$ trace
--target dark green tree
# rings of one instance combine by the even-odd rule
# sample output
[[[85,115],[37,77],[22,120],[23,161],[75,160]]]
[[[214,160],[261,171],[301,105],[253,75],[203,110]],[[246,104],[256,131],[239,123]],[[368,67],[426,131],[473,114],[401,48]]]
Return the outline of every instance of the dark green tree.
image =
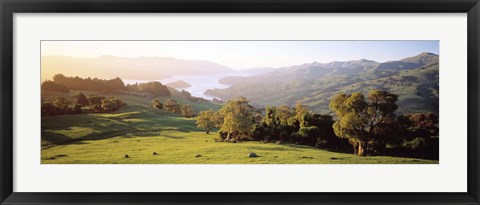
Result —
[[[334,111],[338,118],[333,127],[336,135],[349,140],[353,147],[354,153],[360,156],[364,156],[369,149],[369,145],[380,137],[385,132],[384,129],[390,127],[387,125],[395,122],[395,112],[397,108],[396,104],[398,97],[394,94],[385,91],[373,90],[368,95],[366,100],[362,93],[355,92],[350,95],[342,94],[338,94],[331,99],[330,108]]]

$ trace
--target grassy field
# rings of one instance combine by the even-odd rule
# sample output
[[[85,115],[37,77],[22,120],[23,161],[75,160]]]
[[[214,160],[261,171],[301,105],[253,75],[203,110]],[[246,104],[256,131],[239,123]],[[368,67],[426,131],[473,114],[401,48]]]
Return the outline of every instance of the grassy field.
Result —
[[[328,164],[333,163],[348,164],[352,163],[365,164],[374,164],[378,163],[391,164],[402,163],[406,164],[419,163],[439,163],[437,161],[407,158],[376,156],[372,157],[360,157],[350,154],[332,152],[298,145],[252,142],[228,143],[213,141],[218,136],[214,131],[207,135],[195,125],[195,119],[184,118],[174,114],[150,108],[151,99],[126,95],[113,95],[128,104],[115,113],[69,115],[42,117],[42,164],[190,164],[315,164]],[[220,105],[187,102],[193,106],[194,112],[205,109],[218,109]],[[254,152],[260,157],[252,158],[248,157],[248,152]],[[188,103],[181,99],[176,99],[181,103]]]

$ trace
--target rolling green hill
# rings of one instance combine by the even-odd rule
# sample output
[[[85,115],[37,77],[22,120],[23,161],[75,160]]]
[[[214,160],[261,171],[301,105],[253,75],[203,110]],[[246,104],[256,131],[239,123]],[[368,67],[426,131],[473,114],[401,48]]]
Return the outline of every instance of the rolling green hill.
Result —
[[[48,164],[260,164],[264,163],[277,164],[325,164],[336,163],[345,164],[349,163],[368,164],[380,163],[387,164],[407,164],[418,163],[437,164],[439,161],[408,158],[381,156],[361,157],[350,154],[333,152],[300,145],[251,142],[227,143],[213,141],[218,137],[216,133],[205,134],[202,129],[195,127],[195,118],[184,118],[178,115],[152,108],[150,104],[152,99],[139,96],[127,95],[113,95],[128,104],[113,113],[43,116],[41,133],[42,145],[41,164]],[[213,109],[218,109],[219,105],[208,103],[191,103],[194,110]],[[251,158],[247,156],[249,152],[255,152],[259,157]],[[184,103],[184,99],[177,99],[180,103]],[[55,96],[51,94],[45,98]]]
[[[208,90],[206,94],[226,100],[241,96],[247,97],[256,107],[263,107],[267,105],[279,106],[283,104],[291,106],[297,101],[309,105],[313,111],[325,114],[331,114],[328,104],[332,96],[340,92],[350,93],[355,92],[361,92],[366,93],[373,89],[380,89],[394,93],[399,96],[399,113],[404,114],[429,111],[438,114],[439,72],[438,55],[430,53],[422,53],[416,56],[407,58],[401,60],[382,63],[363,59],[359,60],[342,62],[333,62],[325,64],[314,62],[314,63],[276,69],[275,71],[265,74],[247,77],[230,77],[222,79],[222,83],[231,84],[230,88]]]
[[[128,105],[121,107],[118,111],[111,113],[82,114],[78,115],[68,115],[48,116],[42,117],[42,147],[47,147],[84,140],[109,138],[118,135],[129,133],[139,133],[169,129],[180,129],[177,122],[184,119],[179,115],[152,108],[151,106],[152,98],[125,94],[110,94],[109,96],[120,99]],[[220,109],[221,105],[212,103],[198,102],[194,102],[178,97],[171,96],[169,97],[159,97],[163,103],[167,99],[174,99],[180,104],[190,104],[195,115],[200,111],[209,109],[216,110]],[[51,93],[43,93],[42,99],[46,101],[53,99],[57,96],[62,96],[73,102],[71,94]],[[89,91],[77,91],[89,95],[104,95],[100,93]],[[195,129],[195,125],[189,125],[189,129]]]

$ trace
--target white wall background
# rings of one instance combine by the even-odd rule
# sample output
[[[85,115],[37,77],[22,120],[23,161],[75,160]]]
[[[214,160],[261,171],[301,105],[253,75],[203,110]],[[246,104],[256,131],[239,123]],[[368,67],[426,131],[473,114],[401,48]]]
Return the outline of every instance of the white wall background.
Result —
[[[14,14],[14,106],[14,191],[19,192],[208,192],[222,191],[243,192],[454,192],[466,192],[467,188],[467,55],[467,14]],[[40,40],[145,40],[157,40],[440,40],[440,164],[434,165],[40,165]],[[364,185],[354,187],[353,183]]]

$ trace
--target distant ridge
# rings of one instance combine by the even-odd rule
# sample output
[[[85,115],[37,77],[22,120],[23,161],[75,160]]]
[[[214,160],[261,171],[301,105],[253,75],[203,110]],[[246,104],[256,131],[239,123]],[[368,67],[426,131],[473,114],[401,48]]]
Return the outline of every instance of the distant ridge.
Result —
[[[399,112],[404,113],[422,111],[428,111],[438,114],[438,98],[439,56],[432,53],[424,52],[415,56],[404,58],[399,60],[380,63],[372,60],[363,59],[348,61],[335,61],[327,63],[321,63],[315,62],[279,68],[268,73],[245,77],[233,77],[229,76],[219,79],[221,83],[232,85],[228,88],[207,90],[205,94],[227,100],[240,96],[246,97],[259,107],[268,105],[277,106],[284,104],[291,106],[300,101],[320,113],[331,114],[328,105],[330,98],[335,94],[341,92],[349,93],[354,92],[361,92],[366,93],[373,89],[379,89],[389,91],[399,95]]]
[[[435,54],[428,52],[422,52],[422,53],[416,56],[410,57],[400,60],[400,61],[404,62],[408,62],[422,64],[426,66],[438,63],[439,61],[439,56]]]

